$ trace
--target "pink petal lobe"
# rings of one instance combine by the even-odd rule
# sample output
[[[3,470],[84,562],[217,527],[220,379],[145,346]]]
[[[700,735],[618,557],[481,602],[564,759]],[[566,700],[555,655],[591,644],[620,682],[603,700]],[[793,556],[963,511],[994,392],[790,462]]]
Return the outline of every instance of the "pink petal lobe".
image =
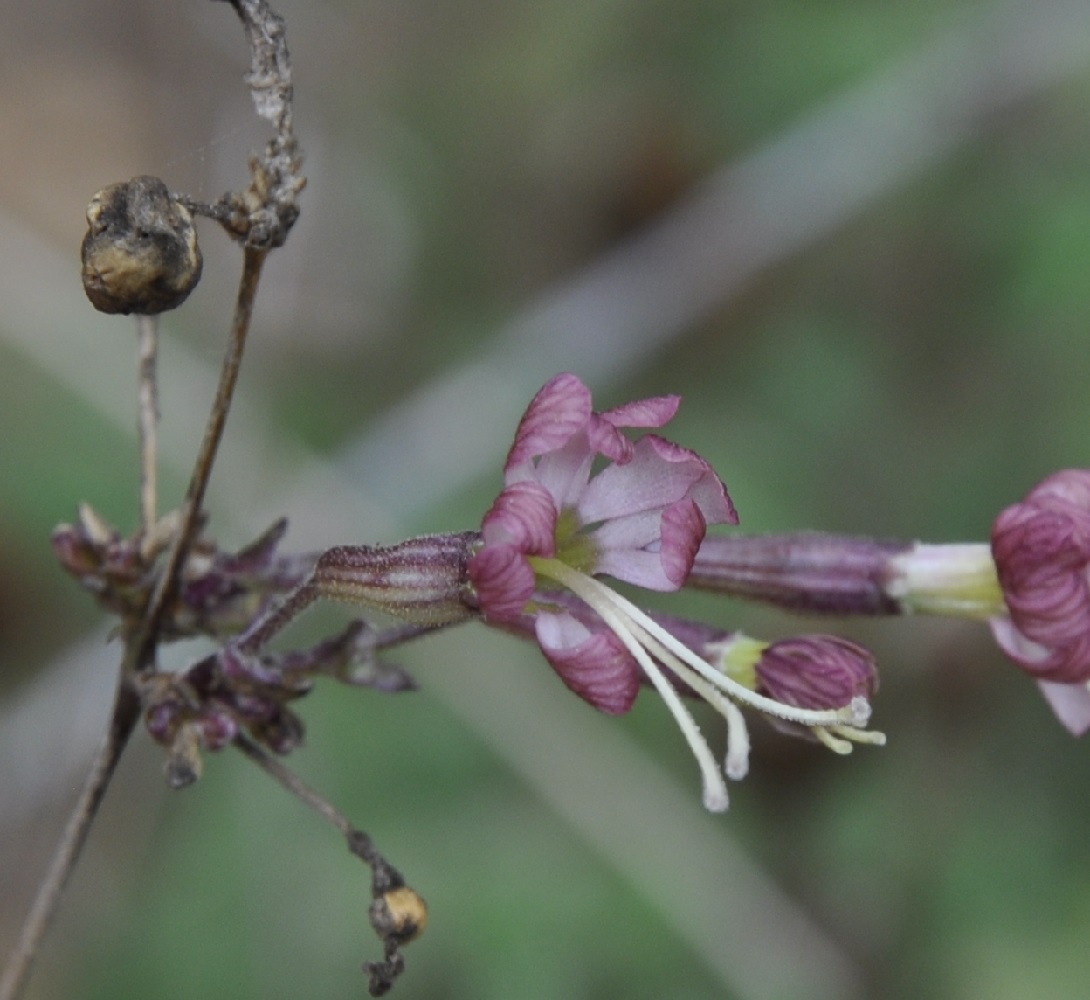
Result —
[[[622,714],[631,708],[639,691],[641,674],[635,662],[617,637],[610,632],[592,632],[569,615],[541,613],[535,619],[535,630],[541,650],[567,687],[595,707],[608,714]]]
[[[564,373],[554,377],[537,393],[522,417],[505,464],[506,470],[532,459],[559,449],[580,431],[586,428],[592,416],[590,390],[575,375]]]
[[[503,489],[484,518],[482,524],[482,535],[487,545],[511,545],[526,554],[550,556],[554,553],[557,510],[551,495],[544,487],[534,481],[521,481],[508,486]]]
[[[692,496],[700,507],[707,524],[737,523],[737,515],[724,486],[707,462],[694,452],[653,435],[646,435],[634,445],[632,460],[624,465],[614,464],[603,469],[589,484],[580,502],[580,512],[585,522],[603,521],[635,513],[660,509],[686,496]]]
[[[535,574],[524,556],[514,548],[504,545],[485,547],[470,560],[467,567],[468,576],[477,593],[481,610],[487,620],[502,621],[516,617],[521,613],[533,595],[535,587]]]
[[[686,498],[670,506],[663,512],[660,557],[664,574],[676,588],[680,588],[688,577],[706,530],[706,522],[695,500]]]
[[[616,427],[647,428],[661,428],[677,414],[682,398],[673,394],[634,401],[603,412],[600,417]]]
[[[697,504],[685,497],[664,510],[609,522],[594,534],[600,548],[596,571],[646,589],[664,592],[676,591],[685,583],[705,533],[705,522]]]

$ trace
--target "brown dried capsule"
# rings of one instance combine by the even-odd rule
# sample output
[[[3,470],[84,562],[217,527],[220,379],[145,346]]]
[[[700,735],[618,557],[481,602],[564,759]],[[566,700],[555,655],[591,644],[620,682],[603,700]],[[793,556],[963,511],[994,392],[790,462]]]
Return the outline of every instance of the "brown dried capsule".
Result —
[[[173,199],[165,184],[156,177],[140,176],[127,182],[110,185],[94,195],[87,209],[88,231],[81,245],[82,277],[85,292],[95,308],[103,312],[153,314],[175,308],[183,302],[200,278],[203,263],[190,211]]]
[[[370,919],[373,927],[384,941],[394,941],[400,944],[405,944],[413,940],[423,932],[427,925],[427,907],[422,897],[406,885],[390,890],[375,898],[370,907]]]

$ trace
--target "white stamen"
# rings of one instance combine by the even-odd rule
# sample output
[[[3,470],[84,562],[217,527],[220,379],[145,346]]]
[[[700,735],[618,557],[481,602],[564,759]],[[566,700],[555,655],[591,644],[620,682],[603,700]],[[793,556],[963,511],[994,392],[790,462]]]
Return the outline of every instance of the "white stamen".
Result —
[[[869,721],[872,712],[872,708],[869,702],[865,697],[857,695],[851,701],[850,706],[852,717],[849,724],[856,727],[865,727]]]
[[[747,726],[740,709],[725,696],[718,694],[720,704],[716,705],[727,719],[727,746],[724,767],[727,777],[733,780],[741,780],[748,774],[750,745]]]
[[[602,615],[603,600],[613,606],[633,624],[653,637],[675,657],[732,698],[769,715],[810,727],[831,726],[842,724],[866,724],[857,721],[861,715],[869,716],[870,708],[865,698],[855,698],[851,704],[837,709],[819,710],[797,708],[756,693],[710,665],[629,601],[599,581],[574,571],[567,570],[576,579],[556,577]],[[674,669],[674,663],[666,660],[669,669]]]
[[[886,742],[886,734],[880,731],[864,730],[849,726],[831,727],[831,731],[853,742],[879,746],[884,746]]]
[[[837,754],[846,755],[852,753],[852,744],[846,740],[833,735],[830,730],[824,727],[814,727],[812,731],[818,740],[826,747]]]
[[[694,719],[682,702],[679,695],[649,655],[641,646],[612,609],[604,608],[599,611],[606,623],[624,644],[637,661],[673,715],[688,743],[700,768],[703,781],[703,804],[710,812],[724,812],[729,806],[729,797],[726,785],[708,745]]]
[[[853,741],[881,745],[885,742],[884,734],[863,730],[872,712],[866,697],[856,696],[849,704],[829,711],[798,708],[755,693],[696,654],[633,604],[601,582],[556,560],[548,560],[546,574],[565,586],[592,608],[633,656],[678,723],[703,774],[703,802],[708,811],[723,812],[728,806],[728,788],[701,731],[663,670],[668,670],[681,682],[689,686],[723,716],[727,724],[727,748],[722,772],[731,780],[739,780],[748,773],[750,744],[747,725],[736,700],[767,714],[811,728],[819,740],[830,749],[841,754],[850,753]]]

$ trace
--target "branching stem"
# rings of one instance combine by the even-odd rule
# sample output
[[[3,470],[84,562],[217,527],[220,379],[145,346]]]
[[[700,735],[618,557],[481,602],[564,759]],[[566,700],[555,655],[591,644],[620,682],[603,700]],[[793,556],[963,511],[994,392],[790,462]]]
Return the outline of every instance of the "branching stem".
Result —
[[[204,497],[218,450],[234,393],[252,317],[253,306],[267,250],[245,246],[243,266],[229,341],[216,394],[182,509],[182,522],[170,550],[165,566],[150,600],[143,624],[144,636],[139,659],[141,663],[149,661],[148,653],[154,644],[159,622],[177,591],[182,566],[199,526]]]
[[[405,961],[400,949],[422,931],[427,921],[426,904],[406,883],[400,872],[386,860],[367,833],[354,827],[348,819],[293,772],[246,735],[241,734],[234,739],[235,746],[287,790],[329,822],[345,837],[349,851],[369,866],[372,876],[372,903],[369,911],[372,927],[383,943],[384,957],[381,961],[364,963],[372,996],[381,996],[388,992],[405,969]]]

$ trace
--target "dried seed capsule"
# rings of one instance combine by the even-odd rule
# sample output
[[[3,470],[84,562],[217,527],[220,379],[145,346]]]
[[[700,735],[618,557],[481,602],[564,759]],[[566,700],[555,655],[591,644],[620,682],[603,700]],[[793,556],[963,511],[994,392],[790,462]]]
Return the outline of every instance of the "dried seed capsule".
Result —
[[[94,195],[86,211],[89,228],[81,246],[82,278],[85,291],[94,307],[103,312],[153,314],[175,308],[183,302],[200,278],[203,263],[190,211],[173,199],[161,179],[142,175],[127,182],[110,185]]]
[[[386,892],[374,899],[369,909],[371,924],[384,941],[392,940],[400,944],[406,944],[422,934],[427,925],[427,906],[423,899],[412,889],[407,886],[402,886]]]

